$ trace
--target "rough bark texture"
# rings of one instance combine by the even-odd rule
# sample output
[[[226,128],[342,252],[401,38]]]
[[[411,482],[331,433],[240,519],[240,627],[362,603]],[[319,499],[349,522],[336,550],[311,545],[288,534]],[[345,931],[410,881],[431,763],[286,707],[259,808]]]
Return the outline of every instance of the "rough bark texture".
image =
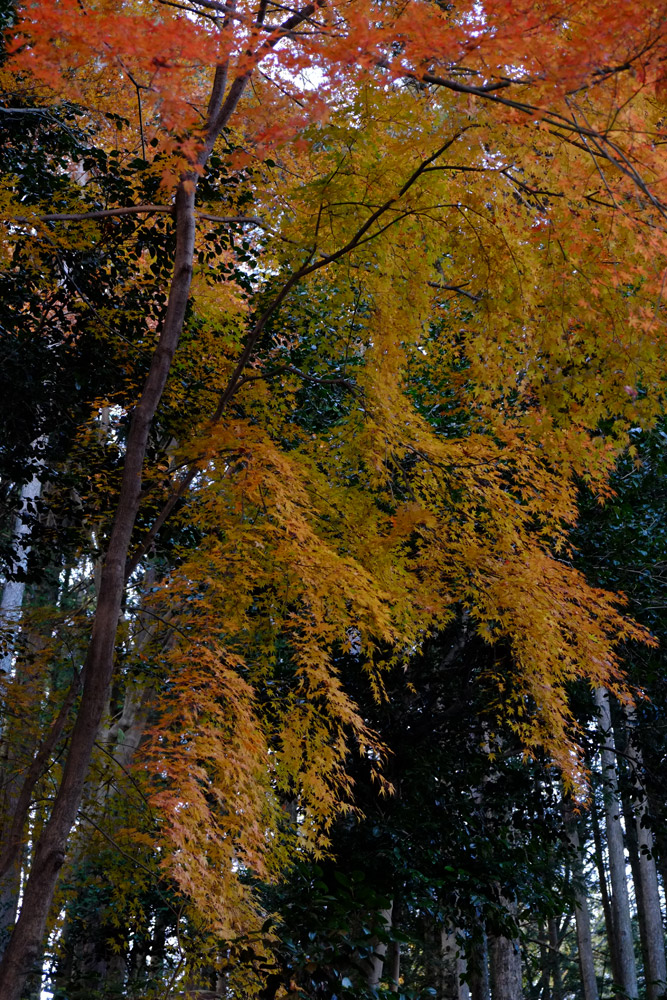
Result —
[[[625,996],[635,998],[638,994],[638,988],[629,904],[621,814],[609,696],[606,690],[599,688],[594,693],[599,715],[599,726],[602,737],[601,757],[604,786],[605,819],[611,890],[611,904],[614,946],[618,963],[618,986]]]
[[[522,970],[520,949],[518,940],[500,936],[493,936],[490,943],[491,987],[492,1000],[522,1000]]]

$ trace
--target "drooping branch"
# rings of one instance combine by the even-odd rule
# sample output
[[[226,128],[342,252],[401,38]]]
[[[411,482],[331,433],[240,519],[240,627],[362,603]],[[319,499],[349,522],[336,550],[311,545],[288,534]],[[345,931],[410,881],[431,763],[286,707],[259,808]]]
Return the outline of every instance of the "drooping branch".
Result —
[[[409,192],[431,164],[457,141],[471,126],[466,126],[458,131],[431,155],[422,161],[400,188],[398,192],[372,213],[342,247],[313,261],[318,247],[313,246],[305,263],[289,277],[258,319],[250,332],[233,373],[221,395],[216,409],[209,423],[210,430],[220,421],[228,404],[240,387],[244,372],[269,319],[275,314],[294,287],[305,277],[333,263],[372,239],[403,218],[408,213],[402,213],[375,232],[369,233],[373,226],[384,215],[393,209],[394,205]],[[140,542],[126,566],[126,576],[131,575],[141,559],[149,549],[160,530],[196,477],[200,467],[196,464],[186,474],[168,498],[159,514]]]
[[[143,468],[152,424],[163,394],[183,327],[192,282],[196,227],[195,198],[198,177],[196,169],[183,174],[175,194],[176,241],[172,274],[164,319],[141,394],[131,416],[118,501],[104,560],[91,638],[83,669],[83,690],[64,765],[60,784],[48,819],[35,842],[30,873],[25,884],[21,912],[0,965],[0,996],[5,1000],[19,1000],[29,972],[41,946],[59,874],[64,862],[68,838],[78,813],[93,749],[108,701],[114,669],[117,633],[126,578],[126,563],[142,495]],[[234,112],[258,61],[317,9],[312,3],[286,19],[250,56],[250,66],[234,80],[224,96],[222,81],[226,81],[226,64],[217,67],[208,112],[208,121],[196,165],[203,168],[216,142]]]

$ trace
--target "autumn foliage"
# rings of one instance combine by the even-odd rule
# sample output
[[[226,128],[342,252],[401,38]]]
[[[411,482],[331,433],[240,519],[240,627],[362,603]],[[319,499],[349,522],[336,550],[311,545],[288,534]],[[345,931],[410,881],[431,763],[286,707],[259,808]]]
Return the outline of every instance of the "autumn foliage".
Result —
[[[106,767],[91,744],[131,691],[140,690],[146,719],[129,766],[158,820],[126,834],[130,843],[155,843],[160,869],[207,928],[227,938],[259,921],[245,875],[275,876],[289,852],[323,852],[338,811],[352,808],[349,755],[361,753],[381,784],[385,751],[346,688],[345,657],[361,665],[376,699],[386,698],[383,677],[462,614],[481,638],[512,652],[490,676],[497,696],[488,719],[507,718],[529,753],[542,746],[570,779],[582,780],[568,690],[578,678],[628,699],[617,657],[618,641],[651,641],[622,611],[623,598],[592,587],[573,565],[570,537],[582,488],[605,501],[610,473],[634,426],[650,426],[663,407],[667,191],[663,155],[667,4],[641,2],[316,2],[300,8],[262,2],[43,2],[18,7],[1,73],[3,120],[22,108],[72,108],[96,153],[79,158],[54,197],[26,196],[11,175],[1,191],[3,260],[11,273],[31,247],[52,312],[36,320],[18,305],[14,316],[37,334],[66,298],[68,312],[56,331],[67,353],[92,332],[110,377],[83,400],[61,467],[74,476],[85,515],[75,549],[104,565],[98,604],[79,613],[74,631],[89,715],[78,761],[65,774],[46,836],[66,838],[80,801],[101,801],[93,775]],[[65,255],[98,252],[100,300],[94,304],[58,267]],[[48,908],[4,966],[12,983],[54,914]],[[59,707],[51,694],[47,712],[36,695],[31,709],[36,741],[45,740]],[[152,622],[146,643],[136,641],[146,619]],[[33,437],[52,433],[36,417]],[[24,684],[19,670],[3,696]]]

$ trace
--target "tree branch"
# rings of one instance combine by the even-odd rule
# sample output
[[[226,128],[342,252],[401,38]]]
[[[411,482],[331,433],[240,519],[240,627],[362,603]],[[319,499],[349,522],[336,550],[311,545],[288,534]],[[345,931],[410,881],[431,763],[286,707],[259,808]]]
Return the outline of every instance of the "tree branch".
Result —
[[[441,155],[466,131],[474,126],[465,126],[427,158],[417,167],[395,195],[374,211],[341,248],[312,262],[318,247],[314,245],[305,263],[290,276],[259,318],[251,331],[235,368],[225,388],[221,394],[218,405],[209,423],[212,429],[220,420],[227,405],[238,389],[244,371],[268,321],[279,308],[294,286],[306,276],[334,262],[374,237],[377,233],[366,235],[376,221],[410,190],[429,165]],[[133,572],[178,502],[182,498],[197,475],[198,469],[193,467],[184,477],[167,501],[126,565],[126,578]],[[404,213],[388,225],[393,225],[406,215]]]

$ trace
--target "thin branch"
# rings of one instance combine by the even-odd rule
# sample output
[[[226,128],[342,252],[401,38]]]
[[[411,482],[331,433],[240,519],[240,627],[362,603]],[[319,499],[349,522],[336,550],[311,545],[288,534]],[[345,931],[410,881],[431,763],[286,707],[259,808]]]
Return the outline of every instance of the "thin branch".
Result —
[[[79,817],[91,825],[112,847],[123,857],[130,862],[143,870],[150,875],[153,880],[158,881],[160,877],[159,872],[153,871],[136,858],[138,857],[129,854],[120,847],[117,842],[86,813],[79,811]],[[168,903],[170,909],[174,915],[177,911]],[[167,902],[166,898],[163,896],[163,901]]]
[[[172,214],[173,210],[172,206],[145,204],[147,205],[128,206],[111,209],[97,210],[79,213],[51,213],[32,217],[16,216],[11,217],[11,221],[19,222],[25,224],[31,224],[37,221],[45,222],[60,221],[83,221],[128,215],[145,214]]]
[[[160,214],[169,215],[173,214],[173,206],[146,204],[148,205],[127,206],[116,208],[77,213],[52,213],[31,217],[21,216],[12,216],[9,220],[25,224],[31,224],[37,221],[44,222],[67,221],[82,221],[141,214]],[[196,212],[196,217],[204,220],[218,223],[254,225],[272,233],[275,233],[258,218],[238,215],[232,216],[218,216],[204,212]]]
[[[294,286],[307,276],[334,262],[373,239],[408,215],[405,211],[373,233],[368,234],[374,223],[411,189],[427,168],[470,128],[475,127],[469,125],[460,130],[420,164],[403,184],[396,195],[390,198],[367,218],[348,241],[341,248],[312,261],[318,249],[315,243],[304,263],[286,281],[254,325],[227,385],[220,397],[218,405],[209,423],[211,429],[219,422],[228,404],[237,391],[244,371],[268,321],[279,308]],[[198,469],[193,467],[184,477],[174,491],[126,564],[126,578],[133,572],[178,502],[182,498],[197,475]]]
[[[477,303],[481,300],[481,296],[472,293],[468,291],[461,285],[455,285],[433,282],[428,282],[428,286],[438,290],[451,291],[466,296],[474,302]]]
[[[351,392],[356,392],[358,387],[348,379],[342,376],[336,377],[326,377],[314,376],[304,372],[294,366],[289,365],[285,365],[262,372],[254,373],[242,376],[238,381],[235,392],[239,391],[242,386],[250,382],[262,380],[274,377],[281,374],[291,374],[295,375],[306,382],[317,385],[339,385]]]
[[[23,830],[29,811],[33,791],[43,772],[63,732],[71,709],[78,695],[81,684],[81,674],[76,672],[56,719],[30,763],[21,788],[9,831],[4,845],[0,862],[0,876],[6,874],[12,866],[18,864]]]
[[[138,105],[138,112],[140,132],[142,152],[142,159],[146,162],[145,138],[144,136],[143,117],[142,111],[141,90],[140,85],[138,84],[130,77],[135,87]]]

